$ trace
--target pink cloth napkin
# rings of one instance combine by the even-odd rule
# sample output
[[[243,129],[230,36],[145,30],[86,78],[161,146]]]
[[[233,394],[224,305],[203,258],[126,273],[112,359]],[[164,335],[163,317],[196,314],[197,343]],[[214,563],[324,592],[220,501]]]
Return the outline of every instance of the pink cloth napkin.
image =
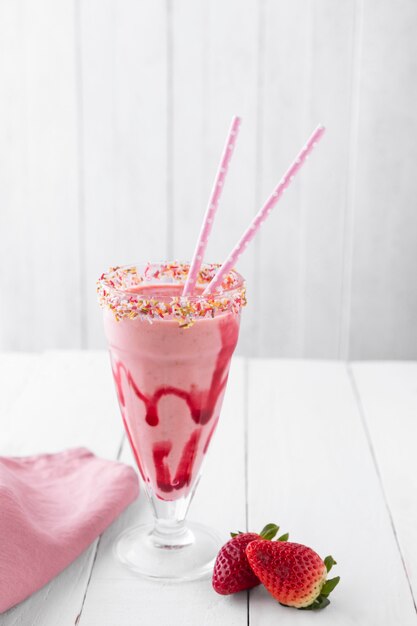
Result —
[[[0,457],[0,613],[15,605],[43,586],[67,566],[89,546],[138,494],[138,481],[134,470],[123,464],[98,458],[86,449],[79,448],[59,453],[20,458],[10,458]]]

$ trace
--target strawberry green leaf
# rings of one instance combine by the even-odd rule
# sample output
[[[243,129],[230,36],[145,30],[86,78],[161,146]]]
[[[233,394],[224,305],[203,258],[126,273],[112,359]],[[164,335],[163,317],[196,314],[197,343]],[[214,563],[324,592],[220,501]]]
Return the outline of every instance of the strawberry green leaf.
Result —
[[[315,610],[322,609],[328,606],[330,603],[328,596],[333,590],[340,581],[340,577],[339,576],[332,579],[326,581],[323,586],[320,594],[312,604],[299,610]]]
[[[289,535],[289,533],[286,533],[282,535],[277,539],[277,541],[284,542],[288,541]]]
[[[239,535],[243,534],[243,532],[241,531],[236,532],[238,533],[231,532],[230,534],[232,538],[233,538]]]
[[[329,555],[324,559],[324,563],[328,572],[332,569],[333,565],[334,565],[338,563],[333,559],[333,557]]]
[[[321,594],[320,595],[327,597],[333,590],[336,587],[340,580],[340,576],[337,576],[337,577],[327,580],[324,584],[321,590]]]
[[[330,602],[326,596],[320,595],[319,595],[314,602],[310,605],[309,606],[300,608],[299,610],[318,610],[323,609],[328,606]]]
[[[275,524],[271,523],[265,526],[262,530],[260,534],[261,538],[265,539],[266,540],[270,540],[274,538],[277,533],[280,527]]]

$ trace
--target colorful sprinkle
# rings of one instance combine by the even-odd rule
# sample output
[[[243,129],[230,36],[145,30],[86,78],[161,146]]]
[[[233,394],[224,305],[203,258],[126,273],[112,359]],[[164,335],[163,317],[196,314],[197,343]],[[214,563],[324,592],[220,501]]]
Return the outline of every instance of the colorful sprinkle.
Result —
[[[220,289],[213,293],[203,296],[202,294],[190,296],[172,296],[159,300],[155,297],[147,298],[142,295],[128,292],[142,284],[148,284],[158,280],[165,284],[184,284],[189,270],[189,264],[177,262],[172,262],[164,264],[156,264],[148,263],[141,272],[136,266],[113,267],[106,273],[102,274],[97,283],[97,290],[99,303],[102,307],[106,307],[112,311],[116,320],[142,318],[148,319],[150,323],[154,319],[177,319],[181,328],[190,328],[197,318],[213,317],[218,313],[230,311],[236,314],[240,312],[241,307],[246,305],[245,285],[243,279],[235,270],[231,270],[223,279]],[[220,267],[220,264],[204,264],[198,274],[197,285],[205,286],[210,283]]]

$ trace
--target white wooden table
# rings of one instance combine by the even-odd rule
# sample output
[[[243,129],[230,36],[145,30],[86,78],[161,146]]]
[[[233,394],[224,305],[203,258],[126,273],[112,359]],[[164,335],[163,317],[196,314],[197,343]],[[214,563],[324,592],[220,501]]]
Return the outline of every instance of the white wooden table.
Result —
[[[417,363],[353,363],[235,359],[233,364],[222,417],[189,517],[216,526],[227,540],[229,530],[261,528],[265,522],[275,521],[296,540],[312,546],[323,556],[331,552],[338,562],[336,573],[343,579],[333,595],[331,606],[319,615],[287,609],[274,602],[262,588],[228,598],[213,593],[209,580],[179,585],[156,584],[138,579],[114,560],[111,547],[120,530],[151,515],[143,494],[82,556],[42,590],[0,617],[0,626],[144,626],[199,625],[255,626],[300,624],[402,626],[417,624],[413,595],[417,597]],[[0,355],[0,455],[22,455],[82,445],[105,457],[132,462],[124,438],[106,353],[98,352],[52,352],[39,355]]]

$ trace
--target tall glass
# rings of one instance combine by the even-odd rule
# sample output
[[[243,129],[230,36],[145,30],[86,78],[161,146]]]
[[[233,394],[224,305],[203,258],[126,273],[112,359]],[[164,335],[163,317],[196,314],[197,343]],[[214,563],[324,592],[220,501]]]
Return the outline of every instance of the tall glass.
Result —
[[[182,290],[189,265],[176,263],[155,263],[144,266],[135,265],[116,268],[103,275],[98,282],[99,301],[103,307],[105,329],[122,418],[138,469],[153,511],[154,523],[128,529],[120,538],[116,547],[119,558],[133,570],[147,577],[166,580],[188,580],[201,577],[210,572],[220,541],[212,530],[199,524],[185,523],[186,514],[201,473],[201,467],[217,424],[226,387],[230,363],[238,338],[241,307],[245,304],[244,279],[233,270],[223,281],[221,292],[203,297],[202,292],[217,270],[217,265],[203,265],[194,295],[181,297]]]

